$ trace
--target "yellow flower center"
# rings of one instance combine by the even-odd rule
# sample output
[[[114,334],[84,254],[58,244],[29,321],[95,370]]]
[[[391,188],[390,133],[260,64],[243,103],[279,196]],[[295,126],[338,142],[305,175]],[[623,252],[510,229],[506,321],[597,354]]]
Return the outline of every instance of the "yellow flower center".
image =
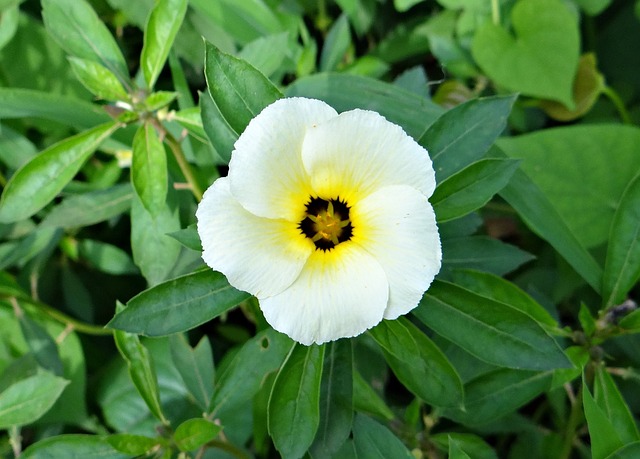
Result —
[[[353,229],[349,217],[349,208],[346,203],[338,199],[325,200],[318,198],[311,198],[309,202],[306,206],[305,216],[298,226],[302,233],[313,241],[317,249],[325,251],[331,249],[340,243],[351,239]]]

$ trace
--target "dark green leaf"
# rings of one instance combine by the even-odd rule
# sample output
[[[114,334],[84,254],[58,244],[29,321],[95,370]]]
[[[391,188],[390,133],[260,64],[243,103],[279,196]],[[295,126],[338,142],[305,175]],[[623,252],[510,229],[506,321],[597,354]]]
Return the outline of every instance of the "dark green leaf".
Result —
[[[142,292],[129,301],[126,308],[120,312],[109,322],[108,327],[151,336],[161,336],[187,330],[210,320],[235,306],[249,297],[247,293],[239,291],[230,286],[223,275],[212,270],[206,269],[165,282]]]
[[[44,415],[52,406],[61,394],[69,381],[45,371],[41,371],[36,374],[16,382],[0,393],[0,429],[6,429],[12,426],[30,424]]]
[[[248,63],[228,54],[222,52],[210,43],[205,43],[206,47],[205,68],[205,74],[210,95],[222,114],[224,118],[235,132],[239,133],[243,132],[249,121],[261,112],[263,108],[282,97],[280,91],[263,75]]]
[[[295,344],[277,376],[273,386],[269,401],[268,412],[268,428],[276,449],[286,458],[301,458],[312,443],[319,425],[320,416],[319,403],[325,345],[304,346],[299,344]]]
[[[409,459],[413,458],[413,456],[402,442],[388,429],[384,426],[362,414],[357,414],[355,418],[353,429],[353,435],[357,457],[369,459],[387,459],[391,458],[398,459],[404,458]]]
[[[462,383],[456,371],[439,348],[423,333],[414,325],[404,318],[392,321],[384,320],[369,332],[384,352],[385,358],[396,376],[407,388],[426,402],[436,406],[461,406],[463,398]]]
[[[131,205],[131,200],[133,193],[132,187],[128,184],[120,184],[104,190],[91,191],[83,194],[66,197],[63,201],[49,212],[41,224],[43,226],[53,226],[67,229],[92,225],[115,217],[128,211]]]
[[[28,218],[49,203],[77,173],[88,158],[101,143],[120,126],[116,123],[111,122],[96,127],[59,142],[41,153],[26,164],[15,173],[5,187],[0,204],[0,222],[12,222]]]
[[[200,93],[200,108],[202,115],[202,122],[204,130],[210,142],[216,151],[225,161],[229,161],[233,150],[234,144],[238,137],[238,133],[231,127],[212,98],[209,92]]]
[[[640,332],[640,309],[639,309],[632,312],[620,320],[619,325],[622,329],[636,332]]]
[[[449,442],[449,459],[471,459],[469,455],[462,449],[460,445],[456,440],[450,439]]]
[[[92,60],[82,59],[71,57],[69,59],[72,68],[79,81],[92,93],[98,98],[113,101],[127,101],[129,97],[126,91],[116,76],[108,69],[99,63]]]
[[[492,97],[475,99],[462,104],[448,111],[440,116],[419,139],[419,143],[428,150],[434,165],[437,181],[439,182],[449,177],[482,157],[505,128],[507,120],[516,97],[512,96],[496,96]]]
[[[195,348],[191,348],[184,334],[175,334],[170,336],[170,343],[172,359],[184,382],[191,395],[193,396],[199,407],[204,412],[208,412],[210,403],[213,395],[214,381],[214,371],[213,356],[210,343],[206,335],[201,339],[199,343]]]
[[[602,295],[606,308],[623,302],[628,293],[640,277],[640,175],[637,175],[631,182],[623,194],[613,219],[608,242],[608,248],[603,279]]]
[[[606,459],[636,459],[640,454],[640,442],[634,442],[629,444],[628,444],[610,454]]]
[[[497,459],[497,454],[481,437],[474,434],[464,433],[446,432],[448,433],[438,433],[430,436],[430,439],[439,447],[445,451],[449,450],[452,439],[457,444],[458,448],[468,454],[474,459]]]
[[[168,185],[167,161],[164,147],[152,123],[144,123],[139,128],[133,140],[133,155],[131,169],[131,178],[133,186],[144,207],[152,216],[156,216],[165,207]]]
[[[75,434],[65,434],[46,438],[32,445],[24,451],[20,457],[26,459],[56,458],[75,459],[129,459],[131,455],[118,452],[109,442],[107,437],[95,435]]]
[[[168,423],[162,411],[159,395],[157,378],[152,359],[149,352],[146,348],[140,341],[138,336],[134,334],[116,330],[114,332],[114,340],[121,355],[127,363],[130,377],[139,393],[154,416],[164,424]]]
[[[194,418],[185,421],[176,428],[173,439],[180,450],[185,451],[192,451],[202,446],[215,438],[222,429],[222,427],[207,419],[201,418]]]
[[[588,427],[593,459],[603,459],[624,446],[625,444],[621,439],[619,433],[606,412],[597,404],[586,385],[583,381],[583,401],[584,411]]]
[[[42,13],[45,25],[50,34],[58,43],[64,49],[73,56],[98,62],[114,74],[123,84],[129,80],[128,66],[117,44],[104,23],[97,15],[86,0],[42,0]]]
[[[25,340],[29,348],[33,354],[39,366],[51,372],[57,376],[63,376],[63,365],[59,355],[57,345],[51,336],[41,327],[27,316],[24,313],[19,316],[20,327]]]
[[[186,12],[188,3],[187,0],[159,0],[155,4],[148,19],[145,29],[144,36],[144,43],[140,60],[146,83],[148,89],[152,89],[164,65],[177,33],[180,28]]]
[[[596,375],[594,383],[594,398],[596,403],[611,422],[621,440],[625,444],[640,440],[640,435],[634,419],[627,404],[621,394],[611,376],[606,370],[605,366],[599,366],[596,371]]]
[[[90,265],[103,272],[115,275],[136,274],[138,271],[131,258],[125,251],[116,246],[98,241],[89,239],[84,239],[78,242],[78,253],[81,258],[88,261]]]
[[[353,359],[352,344],[350,340],[340,340],[326,344],[320,395],[320,422],[317,434],[310,449],[311,456],[315,459],[334,457],[336,452],[348,438],[351,431],[354,404],[353,403]]]
[[[351,44],[351,40],[348,20],[346,15],[342,14],[333,24],[326,37],[323,46],[320,58],[320,71],[324,72],[336,70],[343,59]]]
[[[545,370],[571,367],[571,364],[558,345],[533,318],[519,310],[500,302],[479,295],[451,283],[436,281],[431,286],[418,307],[413,312],[422,321],[436,332],[478,358],[489,363],[510,368],[519,369]]]
[[[246,403],[259,389],[266,375],[279,369],[292,347],[293,342],[285,335],[268,328],[245,343],[226,365],[221,365],[219,368],[213,402],[214,412]]]
[[[512,271],[535,257],[514,246],[486,236],[471,236],[442,240],[443,262],[443,270],[462,269],[472,269],[489,272],[498,275],[503,275]]]
[[[353,390],[353,403],[354,407],[357,411],[373,415],[387,420],[391,420],[395,417],[393,412],[386,404],[378,394],[364,379],[359,372],[354,371],[353,376],[353,381],[354,385]]]
[[[197,229],[195,222],[186,228],[180,230],[169,234],[168,235],[174,238],[184,246],[188,248],[197,252],[202,252],[202,247],[199,235]]]
[[[415,138],[419,138],[444,110],[426,98],[417,97],[415,93],[402,89],[397,86],[367,77],[345,74],[326,73],[314,75],[296,80],[292,85],[288,86],[286,93],[287,97],[299,96],[316,98],[325,101],[339,112],[360,108],[376,111],[392,122],[402,126],[409,135]]]
[[[483,206],[499,191],[508,183],[518,165],[518,161],[506,161],[495,159],[483,159],[471,164],[443,181],[439,184],[430,200],[434,208],[439,223],[461,217]]]

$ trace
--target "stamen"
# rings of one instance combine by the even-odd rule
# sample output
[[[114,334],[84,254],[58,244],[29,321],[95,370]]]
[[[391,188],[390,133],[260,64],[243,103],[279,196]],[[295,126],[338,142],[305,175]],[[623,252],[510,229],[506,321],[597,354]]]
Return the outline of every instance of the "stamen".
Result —
[[[331,249],[337,245],[350,239],[353,231],[349,217],[349,206],[344,202],[339,199],[334,199],[326,200],[319,198],[311,198],[309,202],[306,206],[306,213],[305,218],[299,223],[299,228],[303,234],[311,239],[318,249],[325,251]]]

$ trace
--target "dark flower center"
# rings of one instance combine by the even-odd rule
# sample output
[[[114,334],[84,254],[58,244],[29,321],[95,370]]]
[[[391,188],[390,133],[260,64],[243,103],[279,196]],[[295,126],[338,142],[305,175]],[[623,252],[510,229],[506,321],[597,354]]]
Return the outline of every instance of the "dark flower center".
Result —
[[[304,235],[313,241],[317,249],[325,251],[330,250],[340,243],[349,240],[352,236],[353,228],[349,219],[349,206],[338,198],[327,200],[315,197],[306,204],[306,217],[300,222],[298,227]]]

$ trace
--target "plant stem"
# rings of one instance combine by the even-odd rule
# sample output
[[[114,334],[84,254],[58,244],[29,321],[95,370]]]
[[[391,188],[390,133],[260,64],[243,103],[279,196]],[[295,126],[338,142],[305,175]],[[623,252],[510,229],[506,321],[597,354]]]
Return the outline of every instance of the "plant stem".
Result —
[[[491,0],[492,20],[493,24],[496,25],[500,25],[501,20],[500,15],[500,11],[499,0]]]
[[[566,425],[562,448],[560,455],[557,457],[560,459],[568,459],[571,455],[573,444],[576,434],[578,428],[582,419],[582,386],[581,384],[575,397],[570,391],[571,409],[568,420]]]
[[[602,90],[603,94],[607,96],[614,105],[618,113],[624,124],[632,124],[630,116],[623,102],[615,90],[610,87],[605,85]]]
[[[191,190],[198,202],[201,201],[203,195],[203,191],[198,182],[189,163],[184,155],[181,145],[171,134],[164,129],[161,129],[165,136],[165,139],[175,158],[185,178],[189,184]]]

